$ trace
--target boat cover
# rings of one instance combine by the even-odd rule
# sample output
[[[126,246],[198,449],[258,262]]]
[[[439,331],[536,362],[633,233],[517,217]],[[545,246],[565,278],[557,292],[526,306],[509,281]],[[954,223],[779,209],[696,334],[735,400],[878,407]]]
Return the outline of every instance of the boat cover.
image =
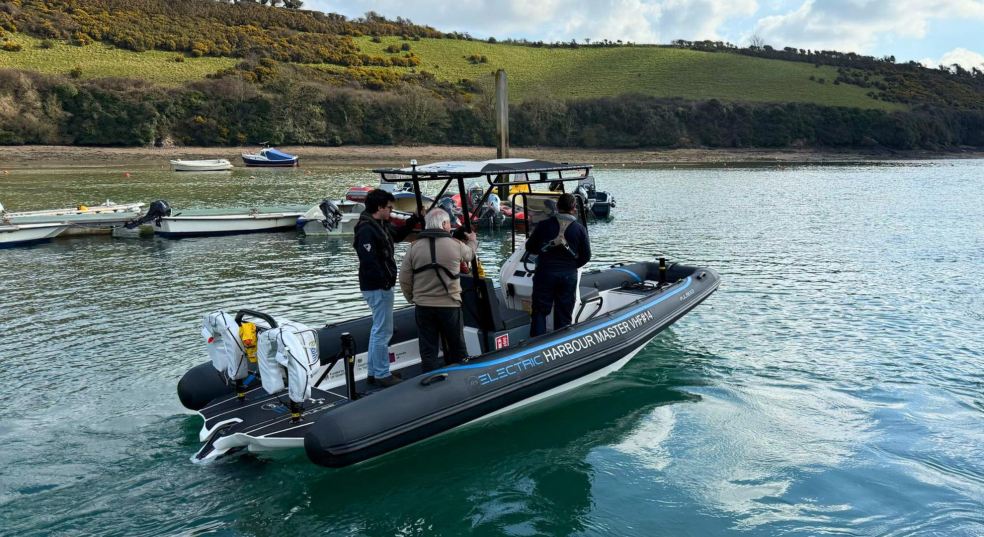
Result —
[[[271,395],[284,390],[283,369],[287,371],[287,386],[289,397],[293,402],[302,403],[311,396],[310,376],[319,364],[318,337],[317,332],[299,323],[285,321],[279,323],[279,327],[262,331],[258,338],[257,351],[258,365],[263,388]]]
[[[244,349],[239,338],[239,328],[233,317],[227,313],[218,311],[206,315],[203,320],[202,335],[207,343],[208,354],[215,369],[231,380],[244,379],[248,376],[248,363]]]
[[[433,163],[420,166],[403,168],[400,171],[423,173],[453,173],[457,174],[472,173],[480,174],[500,172],[506,173],[518,170],[526,170],[542,168],[555,168],[565,166],[556,163],[531,159],[515,158],[505,158],[485,161],[449,161]]]
[[[279,161],[292,160],[296,159],[296,156],[288,154],[272,148],[268,148],[261,152],[268,160],[275,161]]]

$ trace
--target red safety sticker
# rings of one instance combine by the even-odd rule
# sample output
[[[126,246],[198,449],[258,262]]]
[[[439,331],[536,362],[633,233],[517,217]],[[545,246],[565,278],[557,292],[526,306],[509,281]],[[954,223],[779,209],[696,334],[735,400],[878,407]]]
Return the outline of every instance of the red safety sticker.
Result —
[[[501,349],[509,346],[509,335],[507,334],[495,337],[496,350]]]

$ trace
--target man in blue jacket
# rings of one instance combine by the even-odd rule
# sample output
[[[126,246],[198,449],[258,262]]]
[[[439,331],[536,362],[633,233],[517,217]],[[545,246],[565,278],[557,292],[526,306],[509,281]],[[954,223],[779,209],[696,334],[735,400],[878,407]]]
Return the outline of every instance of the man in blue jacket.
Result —
[[[359,259],[358,277],[361,291],[372,312],[372,325],[368,348],[368,383],[388,387],[401,381],[390,373],[388,345],[393,334],[394,287],[397,281],[397,268],[394,257],[394,244],[403,240],[410,234],[419,219],[416,215],[410,218],[402,228],[398,228],[389,222],[394,206],[395,199],[392,193],[377,188],[368,193],[365,202],[366,207],[355,227],[354,245]]]
[[[537,224],[526,244],[526,252],[538,256],[533,280],[531,338],[546,333],[546,318],[553,309],[553,328],[557,330],[570,325],[575,304],[578,276],[577,270],[590,260],[591,254],[587,231],[577,220],[576,200],[572,194],[564,193],[557,199],[557,214]]]

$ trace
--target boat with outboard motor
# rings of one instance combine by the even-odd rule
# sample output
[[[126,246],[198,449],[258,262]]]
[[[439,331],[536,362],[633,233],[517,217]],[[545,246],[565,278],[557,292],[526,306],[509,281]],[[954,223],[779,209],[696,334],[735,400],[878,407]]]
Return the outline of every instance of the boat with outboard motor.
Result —
[[[610,192],[597,190],[596,183],[594,177],[589,175],[583,178],[579,181],[574,193],[578,196],[583,198],[584,203],[588,206],[591,215],[598,219],[605,220],[612,217],[612,211],[616,206],[616,202],[614,197]]]
[[[206,315],[202,331],[211,360],[190,369],[177,384],[182,405],[199,413],[205,421],[198,437],[204,444],[192,460],[206,462],[243,450],[254,452],[303,446],[310,460],[322,466],[339,467],[363,461],[453,429],[577,387],[621,368],[661,331],[706,299],[719,286],[720,278],[712,269],[668,263],[661,258],[580,272],[572,326],[531,338],[529,308],[537,256],[518,247],[514,230],[512,254],[500,269],[498,287],[476,270],[460,275],[465,338],[471,359],[433,371],[421,372],[413,305],[394,312],[394,334],[390,344],[392,367],[405,381],[383,390],[367,382],[366,351],[372,320],[367,316],[313,329],[260,312],[242,309],[234,316],[220,311]],[[419,183],[431,181],[462,184],[464,177],[484,177],[488,185],[485,197],[512,180],[527,184],[575,181],[591,167],[520,159],[502,159],[473,163],[441,163],[409,168],[376,170],[385,182],[412,181],[418,206],[423,209]],[[527,231],[549,216],[559,192],[522,192],[521,197]],[[466,206],[463,227],[470,229],[471,218]],[[586,210],[582,201],[577,208],[583,224]]]
[[[354,229],[361,213],[365,208],[364,203],[345,200],[333,200],[325,199],[319,204],[311,208],[296,220],[296,228],[306,235],[318,235],[339,236],[354,235]]]
[[[152,225],[154,233],[169,238],[242,234],[247,233],[281,231],[295,228],[297,221],[307,210],[305,206],[255,207],[247,209],[195,209],[173,212],[169,204],[163,200],[153,201],[145,214],[126,223],[125,229],[134,229],[147,224]]]

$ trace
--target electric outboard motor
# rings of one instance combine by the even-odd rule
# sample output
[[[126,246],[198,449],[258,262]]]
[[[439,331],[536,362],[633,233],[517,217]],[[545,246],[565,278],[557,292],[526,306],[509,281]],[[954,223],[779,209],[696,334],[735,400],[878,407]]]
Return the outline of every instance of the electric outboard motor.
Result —
[[[155,200],[150,204],[146,213],[142,216],[128,222],[123,226],[127,229],[133,229],[153,220],[156,225],[160,225],[160,221],[163,217],[167,217],[171,215],[171,208],[165,200]]]
[[[319,205],[320,210],[325,217],[321,222],[326,229],[330,232],[337,228],[343,217],[342,213],[334,202],[328,199],[324,199]]]
[[[292,420],[296,421],[300,419],[304,401],[311,397],[311,376],[320,363],[317,332],[299,323],[284,321],[278,326],[260,333],[258,345],[258,362],[262,384],[265,391],[271,395],[287,389]],[[287,378],[286,387],[284,381],[285,374]]]
[[[207,343],[208,354],[214,368],[226,378],[233,381],[245,379],[248,374],[248,362],[246,352],[239,337],[239,326],[231,315],[221,311],[206,314],[203,321],[201,334]]]

